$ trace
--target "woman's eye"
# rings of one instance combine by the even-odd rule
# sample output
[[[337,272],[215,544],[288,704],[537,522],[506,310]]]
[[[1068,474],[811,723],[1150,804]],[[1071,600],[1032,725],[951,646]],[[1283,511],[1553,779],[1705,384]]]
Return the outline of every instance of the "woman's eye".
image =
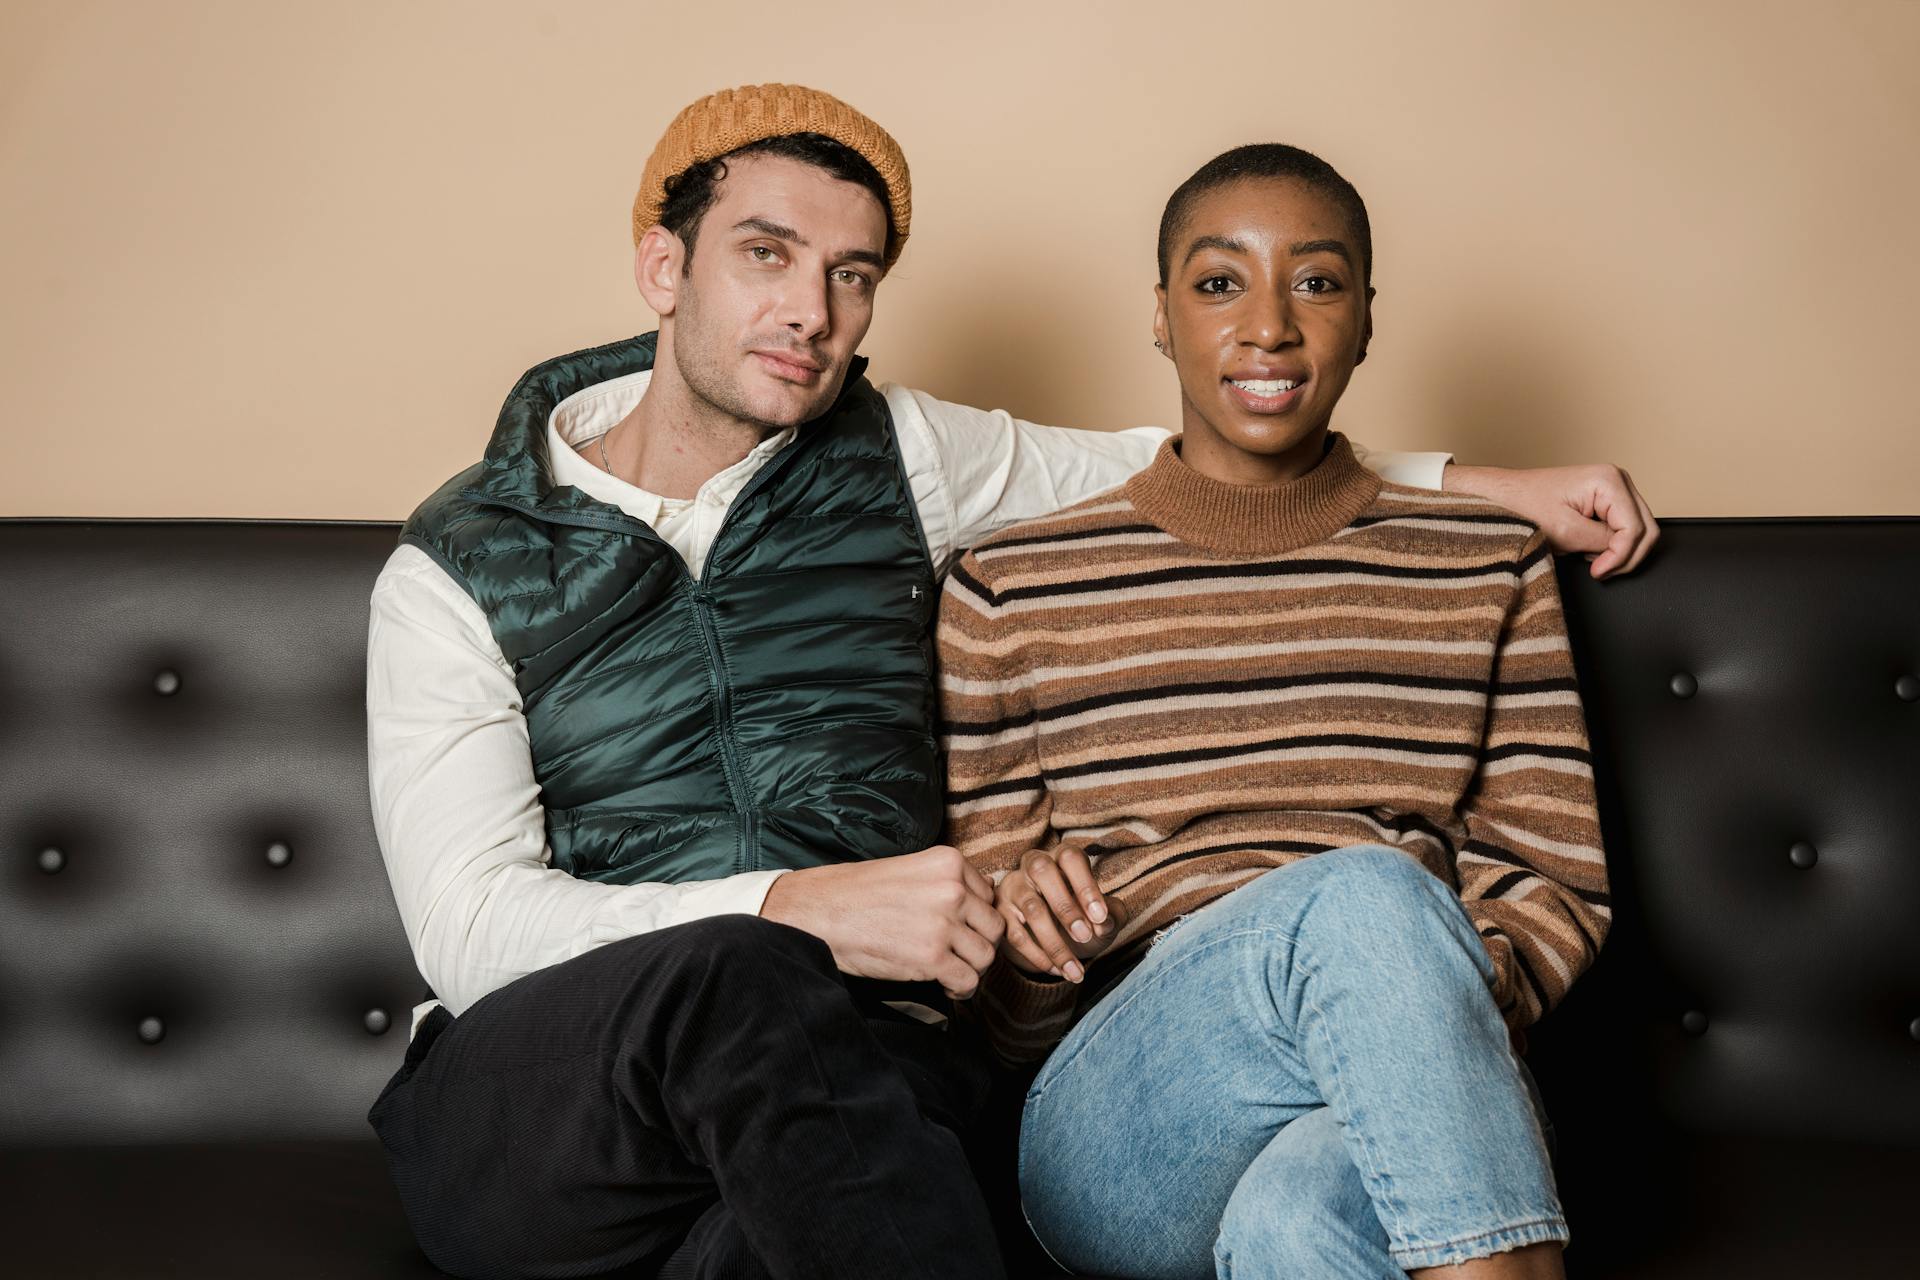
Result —
[[[1206,278],[1199,282],[1198,287],[1202,293],[1213,294],[1220,294],[1228,292],[1234,287],[1233,282],[1230,278],[1223,276],[1215,276]]]
[[[1311,276],[1302,281],[1301,287],[1311,294],[1320,294],[1332,292],[1338,289],[1338,283],[1325,276]]]

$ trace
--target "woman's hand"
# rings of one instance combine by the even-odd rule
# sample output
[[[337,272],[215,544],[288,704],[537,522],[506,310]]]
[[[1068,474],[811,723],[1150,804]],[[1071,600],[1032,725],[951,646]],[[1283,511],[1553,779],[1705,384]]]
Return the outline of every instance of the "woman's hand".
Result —
[[[1015,966],[1029,973],[1048,973],[1079,984],[1085,977],[1083,962],[1099,956],[1110,946],[1124,920],[1124,910],[1117,901],[1110,901],[1099,891],[1087,854],[1074,848],[1057,855],[1041,850],[1030,850],[1022,857],[1020,867],[1004,876],[996,890],[995,905],[1007,926],[1001,949]]]

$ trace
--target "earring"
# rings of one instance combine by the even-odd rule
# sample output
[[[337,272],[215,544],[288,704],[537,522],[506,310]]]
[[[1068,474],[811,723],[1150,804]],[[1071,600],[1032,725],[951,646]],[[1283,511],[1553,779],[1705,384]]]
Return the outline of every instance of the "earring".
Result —
[[[1156,339],[1153,344],[1157,350],[1164,350],[1163,344],[1161,340]]]

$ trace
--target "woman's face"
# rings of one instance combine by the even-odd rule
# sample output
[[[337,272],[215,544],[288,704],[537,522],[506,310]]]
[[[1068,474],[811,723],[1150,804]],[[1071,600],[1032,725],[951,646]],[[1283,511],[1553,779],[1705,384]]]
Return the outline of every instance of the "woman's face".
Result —
[[[1371,336],[1370,297],[1353,237],[1341,207],[1311,187],[1292,179],[1253,179],[1213,190],[1197,200],[1174,240],[1167,283],[1156,290],[1155,334],[1176,365],[1183,399],[1183,459],[1218,478],[1253,483],[1302,475],[1320,459],[1328,420]]]

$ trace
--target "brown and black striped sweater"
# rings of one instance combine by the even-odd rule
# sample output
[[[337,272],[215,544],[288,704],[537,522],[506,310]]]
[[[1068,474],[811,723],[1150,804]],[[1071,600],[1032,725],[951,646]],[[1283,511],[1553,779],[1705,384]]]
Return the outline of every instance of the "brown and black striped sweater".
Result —
[[[1029,847],[1086,849],[1103,890],[1130,913],[1115,947],[1091,968],[1086,987],[1030,978],[1000,959],[985,979],[975,1009],[1003,1055],[1035,1058],[1065,1033],[1081,995],[1161,928],[1274,867],[1327,850],[1369,842],[1399,848],[1456,889],[1495,962],[1497,1000],[1510,1026],[1525,1027],[1558,1001],[1593,958],[1611,918],[1587,741],[1549,550],[1534,525],[1480,499],[1382,484],[1335,434],[1320,465],[1293,483],[1249,488],[1212,481],[1184,465],[1172,440],[1129,484],[980,543],[948,577],[937,633],[949,793],[949,839],[996,881]]]

